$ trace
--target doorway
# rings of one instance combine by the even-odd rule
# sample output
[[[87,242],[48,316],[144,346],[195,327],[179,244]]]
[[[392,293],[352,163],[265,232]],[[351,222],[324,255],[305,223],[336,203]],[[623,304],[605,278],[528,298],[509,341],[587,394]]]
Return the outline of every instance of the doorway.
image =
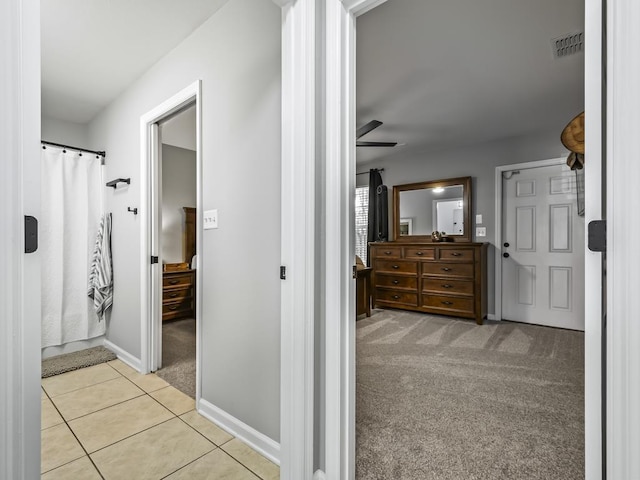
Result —
[[[142,315],[142,368],[144,373],[159,371],[159,376],[168,375],[166,379],[179,378],[181,372],[188,372],[191,379],[184,382],[183,388],[198,401],[200,397],[200,289],[201,281],[199,272],[202,229],[198,214],[201,210],[202,198],[201,178],[200,81],[197,81],[141,117],[143,197],[149,202],[142,209],[142,220],[141,224],[143,244],[141,309]],[[163,336],[167,333],[166,343],[173,340],[167,356],[163,356]],[[163,361],[171,363],[163,373]],[[178,189],[176,183],[180,176],[184,177]],[[163,167],[174,172],[163,175]]]
[[[159,190],[158,213],[160,229],[159,250],[159,262],[162,266],[162,303],[161,310],[162,338],[160,349],[161,362],[156,374],[185,394],[195,398],[196,325],[195,306],[195,288],[198,272],[196,266],[197,173],[196,116],[195,103],[159,122]]]

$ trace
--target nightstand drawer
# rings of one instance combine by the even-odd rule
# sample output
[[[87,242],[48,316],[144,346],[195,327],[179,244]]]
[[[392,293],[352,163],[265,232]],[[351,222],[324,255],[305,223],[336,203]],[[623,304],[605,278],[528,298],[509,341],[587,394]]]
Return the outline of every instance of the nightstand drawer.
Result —
[[[193,281],[193,276],[190,272],[184,273],[175,273],[165,272],[163,275],[163,287],[167,287],[188,286],[192,285]]]
[[[192,287],[190,286],[183,287],[179,286],[174,288],[168,288],[163,289],[163,303],[179,301],[192,297]]]

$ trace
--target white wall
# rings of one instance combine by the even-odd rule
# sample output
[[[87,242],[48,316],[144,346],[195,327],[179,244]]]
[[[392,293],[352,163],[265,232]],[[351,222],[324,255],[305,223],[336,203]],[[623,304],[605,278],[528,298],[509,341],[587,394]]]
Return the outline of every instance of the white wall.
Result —
[[[94,149],[88,143],[88,125],[75,123],[47,117],[41,117],[41,134],[42,140],[83,148]],[[99,151],[103,148],[96,147]]]
[[[114,303],[108,334],[109,340],[137,358],[141,354],[140,303],[140,218],[127,212],[127,206],[140,206],[140,117],[197,79],[202,79],[203,179],[203,205],[205,209],[219,209],[219,229],[205,231],[203,240],[202,303],[202,397],[275,441],[279,441],[280,403],[280,182],[280,108],[281,94],[280,71],[281,11],[271,0],[232,0],[131,86],[89,125],[90,141],[104,146],[107,152],[107,178],[131,177],[131,186],[107,193],[107,201],[113,216]]]
[[[488,268],[488,310],[491,315],[494,311],[494,257],[496,250],[494,238],[495,222],[495,166],[505,165],[552,158],[565,157],[568,153],[560,141],[560,131],[534,132],[528,136],[507,139],[473,146],[462,147],[458,149],[429,153],[419,156],[404,156],[397,154],[391,159],[359,165],[358,172],[373,168],[385,168],[381,174],[384,182],[390,189],[395,185],[431,180],[468,176],[472,176],[472,210],[471,215],[472,233],[475,234],[475,214],[481,213],[483,217],[482,226],[487,227],[487,237],[473,237],[473,241],[490,242]],[[369,178],[365,175],[359,175],[357,181],[366,183]],[[390,201],[389,222],[393,221],[393,205]]]
[[[169,145],[162,145],[162,246],[161,258],[164,263],[190,262],[192,258],[184,259],[183,254],[183,237],[185,217],[183,207],[196,207],[196,151],[189,150]],[[195,127],[192,133],[195,137]]]

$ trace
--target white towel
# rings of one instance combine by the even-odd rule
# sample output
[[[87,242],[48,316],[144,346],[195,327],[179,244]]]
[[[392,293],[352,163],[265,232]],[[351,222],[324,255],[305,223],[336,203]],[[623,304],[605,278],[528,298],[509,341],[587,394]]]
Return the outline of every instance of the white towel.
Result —
[[[90,269],[89,279],[88,296],[93,298],[94,309],[100,320],[104,319],[107,309],[112,306],[113,298],[113,279],[111,249],[111,214],[109,213],[102,216],[98,232],[93,257]]]

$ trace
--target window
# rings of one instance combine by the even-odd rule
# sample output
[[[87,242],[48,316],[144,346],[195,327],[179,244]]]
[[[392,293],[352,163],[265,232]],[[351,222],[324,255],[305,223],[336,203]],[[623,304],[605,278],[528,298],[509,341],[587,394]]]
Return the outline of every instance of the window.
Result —
[[[367,242],[368,220],[369,187],[367,186],[356,188],[355,215],[355,238],[356,242],[355,249],[356,255],[360,257],[366,265],[367,263]]]

